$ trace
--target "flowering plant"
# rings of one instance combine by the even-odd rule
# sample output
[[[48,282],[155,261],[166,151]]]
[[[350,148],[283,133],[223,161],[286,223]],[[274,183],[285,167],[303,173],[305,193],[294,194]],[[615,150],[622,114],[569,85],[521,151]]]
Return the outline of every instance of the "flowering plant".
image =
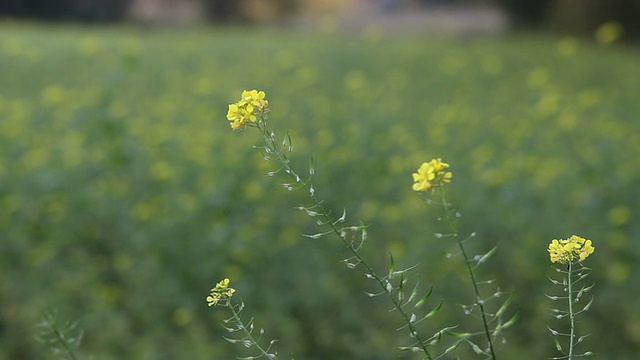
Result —
[[[553,296],[547,295],[551,300],[558,301],[566,301],[567,305],[566,309],[551,309],[557,319],[569,318],[569,333],[565,333],[549,328],[554,340],[557,350],[563,354],[552,359],[566,359],[570,360],[577,356],[582,356],[593,355],[588,351],[580,355],[576,355],[574,350],[576,345],[584,340],[587,335],[576,338],[575,316],[587,310],[592,305],[593,297],[579,312],[575,307],[581,301],[584,294],[591,290],[593,285],[588,286],[584,285],[578,287],[579,282],[585,279],[589,274],[590,269],[581,264],[595,251],[591,241],[573,234],[570,238],[561,240],[553,239],[549,245],[548,250],[551,262],[566,266],[566,268],[555,268],[557,272],[563,275],[563,280],[558,280],[550,279],[553,284],[561,286],[565,295],[561,296]],[[568,338],[567,350],[565,351],[560,341],[559,337],[563,337]]]
[[[310,197],[311,205],[297,207],[309,216],[317,218],[316,223],[326,229],[314,234],[304,236],[315,239],[332,234],[342,242],[351,255],[342,261],[351,269],[362,269],[367,278],[373,280],[380,292],[367,294],[372,297],[387,296],[393,305],[391,311],[397,312],[405,324],[398,329],[408,329],[412,343],[399,349],[423,354],[424,359],[439,359],[457,350],[460,345],[468,344],[474,353],[488,359],[497,360],[495,342],[502,332],[518,320],[518,312],[508,319],[504,318],[512,298],[507,299],[492,310],[491,300],[501,297],[503,293],[498,289],[487,296],[481,286],[494,282],[478,280],[477,268],[495,253],[496,247],[483,254],[472,256],[464,243],[475,237],[475,233],[462,237],[457,227],[461,214],[445,197],[445,185],[451,183],[454,174],[449,170],[450,165],[438,157],[423,163],[412,176],[413,180],[412,190],[423,193],[431,190],[431,196],[438,190],[440,197],[436,203],[442,206],[446,231],[435,233],[436,238],[450,237],[454,239],[472,284],[474,299],[473,303],[462,306],[464,313],[480,320],[480,327],[476,331],[464,332],[453,331],[458,326],[450,326],[438,330],[432,335],[425,335],[416,325],[440,312],[443,300],[425,315],[417,316],[417,309],[429,301],[433,288],[421,296],[417,280],[408,296],[406,291],[410,273],[416,266],[400,270],[396,269],[394,258],[390,255],[388,274],[383,274],[373,268],[360,251],[368,235],[366,225],[346,225],[347,215],[345,210],[339,218],[324,207],[323,201],[318,198],[312,183],[314,168],[312,160],[305,180],[293,167],[285,152],[292,151],[291,138],[287,135],[279,146],[275,133],[267,129],[268,103],[264,91],[245,90],[238,102],[229,105],[227,117],[233,130],[249,127],[257,127],[264,143],[260,148],[265,159],[278,161],[278,170],[268,174],[273,175],[282,170],[293,180],[282,185],[288,190],[304,189]],[[556,359],[572,359],[574,345],[582,341],[583,337],[574,342],[574,312],[572,306],[590,287],[584,287],[576,292],[572,286],[586,276],[586,269],[581,263],[595,251],[591,241],[575,235],[568,239],[552,241],[548,248],[551,262],[568,266],[568,271],[558,270],[568,276],[566,280],[552,282],[566,285],[567,297],[549,297],[554,300],[569,298],[569,311],[555,310],[559,319],[569,315],[571,322],[571,334],[563,334],[550,328],[559,351],[563,350],[556,336],[565,335],[570,337],[569,351]],[[206,300],[210,306],[227,306],[233,316],[225,321],[230,332],[242,332],[241,338],[227,339],[232,342],[241,342],[245,347],[257,350],[257,354],[246,359],[268,358],[277,359],[277,352],[272,352],[271,348],[275,341],[271,341],[266,347],[260,344],[260,337],[253,337],[253,319],[245,324],[239,316],[245,304],[231,304],[231,297],[236,290],[229,288],[229,279],[225,278],[214,287]],[[444,351],[435,349],[445,338],[452,339]],[[582,266],[577,272],[571,266],[576,264]],[[428,204],[433,203],[432,199],[427,199]],[[589,303],[582,311],[588,309]],[[437,351],[441,354],[432,355]]]

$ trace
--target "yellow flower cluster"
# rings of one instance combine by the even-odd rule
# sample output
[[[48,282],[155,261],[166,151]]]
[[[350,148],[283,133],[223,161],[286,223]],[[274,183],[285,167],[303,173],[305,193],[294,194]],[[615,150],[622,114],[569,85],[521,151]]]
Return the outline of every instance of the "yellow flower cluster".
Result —
[[[596,249],[592,245],[592,241],[583,238],[576,235],[574,235],[569,238],[560,240],[554,239],[549,245],[548,250],[550,254],[550,258],[551,262],[556,263],[567,264],[577,259],[579,263],[583,261]]]
[[[206,299],[209,306],[213,306],[217,305],[221,301],[226,301],[232,296],[235,291],[235,289],[228,287],[230,281],[227,277],[225,279],[216,284],[215,288],[211,289],[211,293]]]
[[[418,172],[412,174],[414,182],[413,186],[413,190],[418,191],[426,191],[435,186],[441,186],[445,183],[450,183],[452,176],[451,172],[444,171],[444,169],[449,168],[449,164],[442,162],[440,158],[437,159],[433,159],[429,162],[423,163],[417,171]]]
[[[254,89],[250,91],[244,90],[241,98],[238,102],[229,105],[227,117],[233,130],[244,128],[248,123],[254,123],[267,112],[268,102],[265,98],[265,91],[258,91]]]

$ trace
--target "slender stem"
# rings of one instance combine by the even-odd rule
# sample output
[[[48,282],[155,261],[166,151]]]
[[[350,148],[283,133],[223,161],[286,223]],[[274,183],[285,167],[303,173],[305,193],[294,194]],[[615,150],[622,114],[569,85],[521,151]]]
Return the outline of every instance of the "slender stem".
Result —
[[[329,224],[332,233],[339,237],[354,257],[365,267],[366,271],[388,295],[394,306],[400,313],[407,325],[410,332],[411,336],[415,338],[421,349],[429,360],[433,359],[428,350],[426,342],[422,338],[417,331],[409,316],[401,306],[401,304],[392,294],[387,288],[387,281],[375,273],[374,269],[363,259],[357,249],[348,240],[341,230],[336,227],[335,222],[330,216],[328,211],[323,208],[322,204],[311,190],[311,186],[306,182],[300,182],[301,185],[307,192],[314,202],[314,207],[318,209],[318,213],[322,216],[327,224]],[[286,172],[295,178],[296,182],[300,181],[300,177],[291,167],[288,159],[286,159],[276,147],[274,140],[267,130],[265,125],[258,122],[258,128],[270,152],[274,154],[278,160],[283,166]]]
[[[316,200],[315,196],[312,196],[322,215],[331,227],[333,232],[339,237],[354,256],[365,268],[369,275],[373,277],[382,289],[388,294],[389,298],[394,303],[394,308],[398,310],[408,326],[411,336],[414,336],[428,359],[432,359],[432,358],[426,346],[426,342],[421,338],[414,325],[411,321],[409,316],[401,306],[401,304],[391,293],[387,288],[386,282],[380,276],[376,274],[372,267],[364,260],[353,245],[341,233],[320,203]]]
[[[62,345],[72,360],[77,360],[77,358],[74,353],[74,352],[70,347],[65,338],[62,332],[54,325],[53,327],[53,331],[56,336],[58,340]]]
[[[242,330],[246,337],[254,347],[258,349],[261,355],[266,357],[270,359],[276,359],[275,354],[271,354],[261,347],[259,343],[253,337],[250,331],[246,327],[242,321],[239,314],[236,310],[236,306],[235,306],[229,301],[227,301],[226,307],[229,308],[233,315],[233,319],[238,325]]]
[[[491,359],[496,360],[495,350],[494,350],[492,338],[489,330],[486,313],[474,273],[466,251],[462,241],[458,235],[457,227],[454,222],[454,220],[451,215],[451,210],[445,196],[444,190],[441,185],[439,188],[446,219],[449,226],[457,241],[460,250],[463,256],[465,264],[472,282],[476,298],[476,303],[478,304],[481,314],[484,330],[490,351]]]
[[[572,264],[570,261],[568,265],[567,280],[568,304],[570,323],[570,336],[569,349],[568,360],[571,360],[573,355],[574,339],[575,335],[574,334],[574,321],[573,302],[572,279],[571,277],[572,273]]]

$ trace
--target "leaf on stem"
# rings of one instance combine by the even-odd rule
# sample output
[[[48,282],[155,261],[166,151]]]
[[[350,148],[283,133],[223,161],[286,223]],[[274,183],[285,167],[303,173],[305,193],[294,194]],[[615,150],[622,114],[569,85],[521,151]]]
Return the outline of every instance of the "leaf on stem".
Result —
[[[476,267],[477,267],[482,264],[488,259],[496,252],[497,248],[497,246],[493,247],[493,248],[483,255],[479,255],[475,257],[474,256],[474,260],[476,261]]]
[[[419,320],[415,322],[416,324],[421,322],[426,319],[433,316],[438,313],[441,308],[442,308],[444,302],[442,299],[439,304],[431,311]]]
[[[591,306],[593,302],[594,298],[593,296],[590,301],[585,305],[583,309],[577,312],[576,315],[583,312],[587,311]]]
[[[415,298],[417,296],[419,283],[419,277],[417,277],[416,283],[407,301],[407,304],[411,303]]]
[[[438,358],[442,358],[443,356],[448,354],[456,350],[464,341],[464,339],[459,339],[461,340],[456,341],[453,345],[446,349]]]
[[[512,302],[513,294],[503,303],[503,304],[498,310],[495,315],[495,317],[499,317],[503,315],[511,303]]]
[[[404,286],[404,276],[405,275],[401,274],[400,282],[398,288],[398,301],[400,305],[401,305],[404,299],[404,290],[403,292]]]
[[[412,270],[416,268],[419,264],[416,264],[406,269],[402,270],[395,271],[393,274],[393,276],[401,275]]]
[[[433,287],[430,287],[429,291],[414,305],[414,308],[418,308],[422,306],[429,298],[431,295],[433,291]]]
[[[473,351],[477,354],[489,355],[488,353],[484,351],[476,344],[467,339],[466,340],[466,341],[471,347]]]
[[[390,281],[393,277],[394,272],[395,268],[395,264],[394,259],[392,253],[389,253],[390,258],[389,263],[389,273],[388,277]]]

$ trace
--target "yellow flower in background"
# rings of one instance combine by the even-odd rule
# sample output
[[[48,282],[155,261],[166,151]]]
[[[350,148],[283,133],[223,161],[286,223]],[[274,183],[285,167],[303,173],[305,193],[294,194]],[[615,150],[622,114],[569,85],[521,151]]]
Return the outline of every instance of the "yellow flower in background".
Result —
[[[568,264],[577,259],[580,262],[584,261],[587,257],[595,251],[595,249],[592,245],[592,241],[583,238],[576,235],[574,235],[567,239],[558,240],[554,238],[550,244],[549,243],[548,251],[550,255],[550,259],[552,263]]]
[[[604,45],[608,45],[615,42],[621,38],[624,33],[624,30],[620,23],[614,21],[610,21],[603,24],[599,26],[596,30],[595,34],[595,38],[597,42]]]
[[[426,191],[436,186],[441,186],[445,183],[450,183],[453,174],[444,170],[450,166],[448,163],[442,162],[440,158],[436,159],[433,159],[429,162],[423,163],[417,171],[418,172],[412,174],[414,182],[413,187],[413,191]]]
[[[235,291],[235,289],[228,287],[230,280],[226,278],[216,284],[215,288],[211,289],[211,293],[206,299],[208,303],[208,306],[214,306],[218,304],[223,301],[225,302],[228,301]]]
[[[249,91],[245,90],[242,94],[241,100],[233,104],[230,104],[228,109],[227,118],[231,123],[230,124],[233,130],[240,129],[246,127],[249,123],[253,123],[257,122],[259,117],[261,118],[267,111],[268,102],[265,98],[266,94],[262,91],[253,90]]]

